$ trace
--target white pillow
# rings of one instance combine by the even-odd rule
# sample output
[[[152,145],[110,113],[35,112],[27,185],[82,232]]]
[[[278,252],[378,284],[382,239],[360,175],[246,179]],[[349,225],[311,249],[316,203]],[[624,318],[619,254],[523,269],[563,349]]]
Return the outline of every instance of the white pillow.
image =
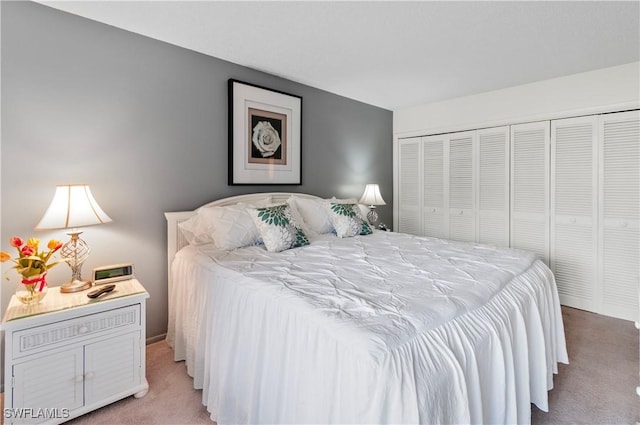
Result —
[[[237,204],[229,206],[203,208],[199,213],[202,218],[208,225],[208,233],[217,249],[230,250],[250,245],[254,245],[261,242],[261,236],[253,221],[246,210],[248,204]]]
[[[283,204],[275,206],[260,208],[247,208],[247,212],[251,217],[259,230],[267,250],[271,252],[280,252],[292,248],[309,245],[309,239],[291,213],[291,207],[287,204]]]
[[[208,232],[208,227],[196,211],[196,213],[188,219],[182,222],[178,223],[178,227],[190,245],[200,245],[214,242]]]
[[[304,198],[298,197],[294,195],[287,200],[288,205],[290,205],[294,211],[298,213],[302,219],[303,223],[300,223],[304,228],[309,230],[311,233],[322,234],[330,233],[333,229],[328,213],[324,204],[325,200]]]
[[[219,249],[228,250],[254,244],[261,243],[260,234],[251,218],[246,211],[247,207],[265,206],[271,204],[273,198],[269,197],[257,205],[242,203],[226,206],[201,207],[195,211],[195,215],[185,221],[177,224],[190,245],[198,245],[212,243]]]
[[[371,227],[366,219],[362,215],[359,205],[356,203],[350,203],[330,202],[327,208],[329,216],[338,237],[342,238],[347,237],[352,237],[358,235],[368,235],[373,233]]]

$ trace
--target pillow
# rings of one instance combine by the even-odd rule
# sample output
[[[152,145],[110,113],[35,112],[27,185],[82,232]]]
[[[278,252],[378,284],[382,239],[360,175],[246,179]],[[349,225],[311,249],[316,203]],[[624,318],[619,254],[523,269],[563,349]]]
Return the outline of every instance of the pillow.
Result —
[[[364,219],[367,215],[369,211],[369,207],[367,205],[361,204],[360,204],[356,198],[338,199],[334,197],[333,197],[328,201],[338,203],[347,203],[358,204],[361,214]],[[368,220],[364,220],[368,223],[369,225]]]
[[[291,196],[287,201],[287,204],[291,207],[294,214],[294,218],[299,219],[295,216],[297,212],[303,223],[299,223],[308,233],[323,234],[330,233],[333,229],[328,213],[323,204],[326,201],[319,199],[315,199],[303,198],[295,196]]]
[[[254,245],[261,242],[261,236],[252,219],[246,211],[248,205],[240,203],[235,205],[203,208],[199,213],[202,218],[208,225],[208,234],[212,240],[217,249],[230,250],[250,245]]]
[[[194,215],[187,220],[178,224],[179,229],[191,245],[200,245],[212,242],[217,248],[228,250],[262,242],[260,235],[252,220],[246,211],[246,207],[266,206],[272,202],[272,198],[268,197],[257,205],[242,203],[226,206],[201,207],[195,211]]]
[[[352,237],[358,235],[368,235],[373,233],[373,232],[369,224],[362,214],[359,205],[356,203],[344,203],[330,202],[328,208],[329,216],[338,237],[342,238],[347,237]]]
[[[247,208],[247,211],[253,220],[261,235],[266,249],[271,252],[280,252],[292,248],[309,245],[309,240],[307,236],[291,214],[291,209],[288,204],[284,204],[275,206],[260,208]]]
[[[214,242],[208,232],[208,228],[206,224],[196,212],[195,214],[185,221],[178,223],[178,227],[189,244],[194,245],[200,245]]]

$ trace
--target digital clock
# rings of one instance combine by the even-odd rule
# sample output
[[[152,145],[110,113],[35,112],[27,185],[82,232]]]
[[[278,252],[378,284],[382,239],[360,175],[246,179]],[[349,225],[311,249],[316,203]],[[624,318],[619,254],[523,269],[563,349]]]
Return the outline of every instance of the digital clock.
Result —
[[[124,263],[122,264],[111,265],[94,268],[93,273],[93,281],[94,285],[106,284],[124,280],[128,280],[133,278],[133,263]]]

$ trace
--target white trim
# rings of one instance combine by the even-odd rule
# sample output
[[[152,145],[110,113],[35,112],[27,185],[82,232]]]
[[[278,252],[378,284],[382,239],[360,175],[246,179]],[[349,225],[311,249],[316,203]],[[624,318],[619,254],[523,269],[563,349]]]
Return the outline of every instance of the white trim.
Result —
[[[465,131],[486,129],[496,127],[531,123],[534,122],[555,120],[559,119],[618,112],[630,110],[640,109],[640,102],[634,101],[602,106],[573,109],[562,111],[519,116],[490,121],[484,121],[470,122],[462,124],[428,127],[419,130],[403,131],[394,132],[394,140],[400,139]]]

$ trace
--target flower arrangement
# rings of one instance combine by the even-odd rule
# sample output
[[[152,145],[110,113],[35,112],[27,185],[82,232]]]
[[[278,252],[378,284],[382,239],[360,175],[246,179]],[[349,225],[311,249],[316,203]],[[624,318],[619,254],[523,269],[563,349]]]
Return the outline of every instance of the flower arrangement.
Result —
[[[41,251],[39,247],[40,243],[40,239],[36,238],[30,238],[25,242],[19,237],[11,237],[10,242],[11,246],[17,249],[18,255],[14,260],[8,252],[0,252],[0,262],[11,260],[16,263],[13,267],[22,277],[22,283],[27,292],[26,296],[26,301],[21,298],[21,301],[28,303],[34,300],[38,300],[42,298],[44,294],[40,295],[46,286],[46,282],[45,277],[48,270],[64,260],[51,261],[52,255],[62,247],[62,243],[58,240],[51,239],[47,245],[48,251]]]

